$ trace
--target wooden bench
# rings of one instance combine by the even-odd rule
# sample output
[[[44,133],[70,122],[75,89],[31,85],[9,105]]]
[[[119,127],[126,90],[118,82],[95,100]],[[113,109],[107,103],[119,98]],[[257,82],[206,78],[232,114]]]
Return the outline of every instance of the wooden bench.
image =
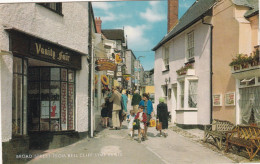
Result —
[[[230,131],[234,128],[234,124],[230,123],[232,122],[222,120],[214,119],[212,123],[212,124],[204,126],[204,142],[206,142],[209,137],[212,137],[215,142],[216,143],[218,148],[220,149],[222,148],[222,144],[226,139],[226,133]]]
[[[252,160],[258,152],[260,148],[260,127],[247,125],[237,125],[231,132],[227,133],[226,138],[226,153],[233,145],[241,148],[245,148],[249,157],[250,160]]]

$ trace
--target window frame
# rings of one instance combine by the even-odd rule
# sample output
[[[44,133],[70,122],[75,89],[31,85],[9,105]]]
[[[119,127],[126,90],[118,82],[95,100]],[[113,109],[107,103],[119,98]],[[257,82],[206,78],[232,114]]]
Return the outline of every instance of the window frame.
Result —
[[[169,69],[169,56],[170,50],[169,46],[165,46],[163,49],[163,53],[162,58],[163,59],[164,71],[168,71]]]
[[[193,30],[189,32],[188,32],[186,36],[187,37],[186,48],[186,57],[187,61],[193,61],[195,56],[195,43],[194,34],[194,30]],[[192,52],[192,56],[191,57],[190,52]]]
[[[56,13],[62,16],[64,16],[62,13],[62,4],[63,3],[59,2],[54,3],[56,2],[53,2],[49,3],[36,3],[41,6],[42,6],[47,9]],[[54,8],[50,5],[54,4],[57,6]]]

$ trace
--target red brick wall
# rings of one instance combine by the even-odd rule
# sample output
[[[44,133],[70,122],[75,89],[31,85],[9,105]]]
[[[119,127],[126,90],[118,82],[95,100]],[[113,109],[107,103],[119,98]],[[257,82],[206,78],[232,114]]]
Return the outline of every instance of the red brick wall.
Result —
[[[177,24],[178,20],[178,0],[168,0],[168,23],[167,32],[170,32],[175,25]]]

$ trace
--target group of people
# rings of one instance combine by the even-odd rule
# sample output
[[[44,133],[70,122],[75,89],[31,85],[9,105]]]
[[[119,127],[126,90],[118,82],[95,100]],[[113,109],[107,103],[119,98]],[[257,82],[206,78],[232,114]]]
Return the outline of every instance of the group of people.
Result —
[[[141,96],[138,90],[136,90],[133,95],[131,104],[133,109],[131,110],[129,115],[127,116],[128,126],[130,133],[129,135],[133,138],[134,136],[134,130],[133,126],[134,122],[138,122],[139,126],[138,127],[138,142],[144,141],[148,139],[147,134],[148,127],[151,119],[154,114],[153,104],[149,98],[149,94],[145,93]],[[112,125],[111,130],[117,130],[121,129],[122,123],[126,118],[127,112],[127,108],[128,98],[125,90],[120,91],[120,87],[113,87],[112,92],[108,94],[105,102],[102,106],[101,114],[103,121],[103,127],[108,127],[109,121],[109,117],[112,118]],[[164,102],[164,98],[160,98],[157,107],[157,122],[160,122],[162,125],[162,130],[160,130],[160,137],[163,133],[165,137],[167,136],[166,129],[168,129],[168,110],[167,106]]]

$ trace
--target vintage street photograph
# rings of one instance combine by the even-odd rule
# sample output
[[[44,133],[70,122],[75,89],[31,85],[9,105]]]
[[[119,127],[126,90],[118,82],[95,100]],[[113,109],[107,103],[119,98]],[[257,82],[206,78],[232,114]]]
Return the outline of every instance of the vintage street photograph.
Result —
[[[0,0],[0,7],[0,130],[0,163],[7,164],[165,164],[209,164],[260,163],[260,66],[259,51],[260,47],[259,8],[259,0]]]

